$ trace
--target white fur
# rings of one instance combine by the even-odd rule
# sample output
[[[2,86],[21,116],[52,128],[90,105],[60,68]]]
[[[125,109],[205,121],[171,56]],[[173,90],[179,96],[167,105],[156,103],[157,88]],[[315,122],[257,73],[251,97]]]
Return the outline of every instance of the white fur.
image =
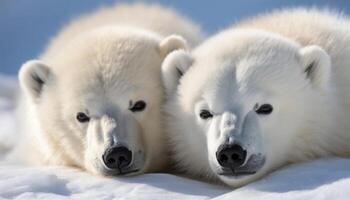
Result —
[[[290,163],[328,156],[350,156],[350,150],[350,86],[349,69],[350,61],[350,27],[349,19],[327,11],[297,9],[274,12],[244,21],[212,37],[188,55],[174,56],[178,51],[170,53],[164,62],[163,69],[175,68],[180,63],[183,69],[188,69],[182,78],[176,74],[164,73],[163,78],[166,85],[168,80],[179,85],[172,86],[166,107],[169,138],[173,146],[174,158],[178,164],[179,169],[189,174],[216,180],[218,179],[231,186],[238,187],[259,178],[275,169]],[[259,153],[265,156],[265,165],[254,174],[239,177],[219,175],[221,169],[215,156],[218,146],[226,141],[236,141],[241,142],[249,154]],[[269,115],[264,116],[256,114],[253,109],[256,103],[260,105],[267,103],[273,105],[273,112]],[[210,110],[214,117],[205,121],[199,117],[199,112],[204,109]],[[194,62],[183,62],[184,58],[190,59]]]
[[[164,60],[163,67],[162,68],[163,82],[167,92],[169,96],[173,93],[179,83],[178,84],[179,77],[183,74],[188,70],[188,66],[190,66],[192,62],[191,58],[186,52],[182,50],[177,50],[179,51],[173,51],[175,52],[170,54],[166,60]]]
[[[139,4],[121,5],[110,8],[105,8],[76,20],[71,23],[54,38],[39,60],[26,62],[22,67],[19,74],[20,81],[24,94],[19,106],[19,121],[22,134],[18,145],[8,159],[33,164],[76,166],[98,174],[108,174],[102,160],[102,156],[106,149],[114,145],[121,144],[133,151],[133,160],[129,170],[140,170],[136,173],[164,170],[168,162],[167,148],[163,141],[162,118],[161,107],[163,100],[163,89],[160,74],[161,64],[165,56],[173,50],[187,48],[186,40],[192,46],[197,44],[203,36],[198,27],[190,21],[171,10],[163,7]],[[140,100],[146,101],[147,106],[144,111],[134,113],[129,110],[131,105]],[[77,112],[86,112],[90,117],[90,121],[86,123],[79,123],[76,118]]]

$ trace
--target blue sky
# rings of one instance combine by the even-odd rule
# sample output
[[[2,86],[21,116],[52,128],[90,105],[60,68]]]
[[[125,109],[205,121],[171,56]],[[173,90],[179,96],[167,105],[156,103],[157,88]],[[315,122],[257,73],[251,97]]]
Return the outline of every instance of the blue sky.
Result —
[[[79,1],[75,0],[0,0],[0,73],[15,75],[22,63],[27,60],[37,58],[43,50],[49,39],[55,35],[60,28],[70,20],[79,15],[90,12],[102,6],[106,6],[111,5],[117,2],[129,2],[127,1],[103,0],[83,0]],[[326,7],[339,10],[350,15],[350,1],[346,0],[246,0],[242,1],[224,0],[219,1],[189,0],[175,0],[171,1],[161,0],[148,1],[146,2],[156,3],[171,7],[198,22],[207,33],[211,34],[243,18],[270,11],[275,9],[301,6],[308,7],[314,6],[323,8]]]

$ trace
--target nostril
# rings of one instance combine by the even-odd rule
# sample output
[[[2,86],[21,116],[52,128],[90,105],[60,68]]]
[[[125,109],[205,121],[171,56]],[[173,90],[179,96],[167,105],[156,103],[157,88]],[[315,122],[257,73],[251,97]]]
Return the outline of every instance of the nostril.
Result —
[[[244,162],[246,158],[246,150],[245,150],[239,145],[236,144],[234,145],[230,148],[231,158],[233,165],[233,167],[237,167],[242,165]]]
[[[235,161],[235,160],[239,161],[237,160],[241,160],[241,155],[236,153],[234,153],[233,155],[232,153],[231,159]]]
[[[120,163],[122,163],[127,160],[126,159],[124,156],[120,156],[118,159]]]
[[[109,158],[107,161],[108,164],[114,164],[115,163],[115,159],[113,158]]]
[[[220,154],[219,161],[222,163],[226,163],[228,161],[228,157],[224,154],[222,154],[221,156]]]

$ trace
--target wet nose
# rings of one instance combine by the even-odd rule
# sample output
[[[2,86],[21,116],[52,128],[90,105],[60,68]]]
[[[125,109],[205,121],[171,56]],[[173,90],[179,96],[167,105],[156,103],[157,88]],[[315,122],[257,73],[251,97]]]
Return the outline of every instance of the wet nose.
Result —
[[[131,163],[132,157],[132,152],[127,148],[123,146],[115,146],[117,147],[112,147],[107,149],[104,154],[103,157],[103,161],[108,168],[113,169],[117,169],[121,170],[121,169],[126,167]]]
[[[241,145],[235,144],[231,145],[223,144],[224,145],[220,145],[216,153],[216,157],[218,162],[222,167],[227,168],[233,169],[238,167],[244,164],[247,154],[246,150],[243,149]]]

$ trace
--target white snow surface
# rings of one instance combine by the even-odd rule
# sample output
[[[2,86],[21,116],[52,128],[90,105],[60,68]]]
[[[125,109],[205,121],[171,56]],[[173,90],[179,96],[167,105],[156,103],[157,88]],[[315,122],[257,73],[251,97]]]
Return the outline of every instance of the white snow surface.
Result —
[[[115,178],[97,176],[77,169],[53,166],[41,167],[0,165],[0,199],[121,199],[154,200],[181,199],[200,200],[204,199],[225,200],[276,200],[283,200],[296,199],[300,200],[321,199],[350,199],[350,159],[332,158],[294,165],[275,172],[256,182],[235,190],[225,186],[211,184],[169,174],[147,174],[134,177]],[[0,76],[0,159],[10,149],[19,137],[16,132],[15,107],[15,97],[18,89],[16,78]]]

